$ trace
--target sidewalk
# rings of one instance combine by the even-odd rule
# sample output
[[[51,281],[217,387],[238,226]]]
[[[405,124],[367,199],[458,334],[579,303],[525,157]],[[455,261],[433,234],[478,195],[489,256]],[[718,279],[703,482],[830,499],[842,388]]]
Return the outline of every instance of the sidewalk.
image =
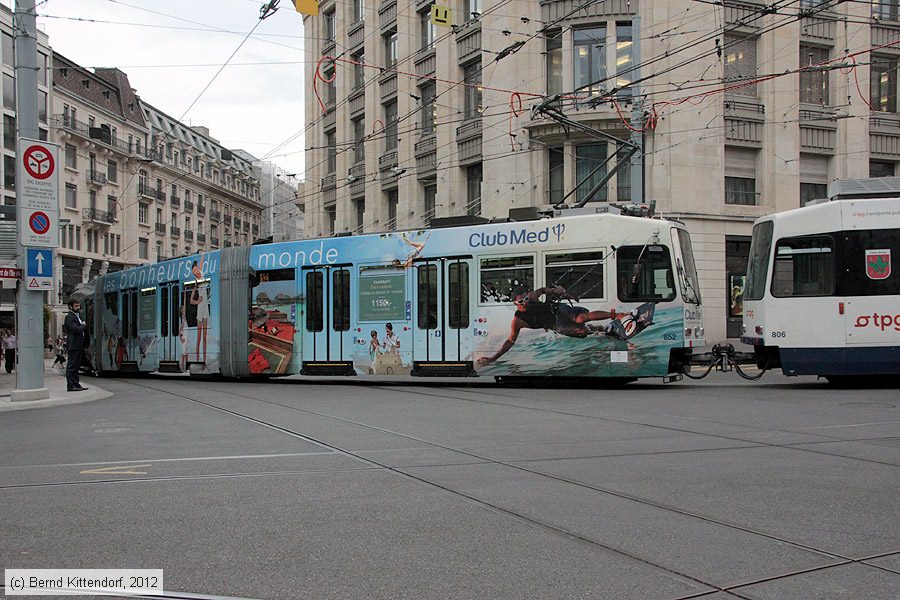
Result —
[[[49,398],[44,400],[11,402],[10,392],[15,389],[16,381],[16,373],[8,374],[0,368],[0,412],[4,412],[36,408],[43,408],[82,403],[109,397],[113,394],[95,385],[100,379],[82,376],[82,384],[89,388],[86,392],[66,392],[66,378],[55,369],[49,368],[54,359],[45,359],[45,386],[49,392]]]

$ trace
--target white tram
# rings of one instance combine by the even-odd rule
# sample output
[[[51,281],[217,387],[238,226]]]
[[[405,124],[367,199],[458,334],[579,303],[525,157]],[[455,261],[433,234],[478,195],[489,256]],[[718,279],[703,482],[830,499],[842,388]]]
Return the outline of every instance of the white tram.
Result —
[[[818,375],[833,379],[900,374],[900,275],[892,263],[900,254],[900,178],[835,181],[831,186],[829,201],[763,217],[754,224],[743,306],[743,342],[754,345],[757,364],[762,368],[780,367],[785,375]]]

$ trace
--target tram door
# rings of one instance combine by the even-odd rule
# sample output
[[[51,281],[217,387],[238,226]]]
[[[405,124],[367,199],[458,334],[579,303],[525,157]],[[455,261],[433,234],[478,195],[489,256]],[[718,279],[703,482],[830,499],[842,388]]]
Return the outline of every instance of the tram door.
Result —
[[[136,357],[139,351],[138,346],[137,324],[138,318],[138,289],[129,289],[121,291],[121,329],[119,337],[113,342],[114,351],[113,356],[114,368],[120,370],[134,370],[136,366]]]
[[[463,360],[468,351],[464,346],[464,337],[470,326],[470,276],[472,272],[472,256],[421,260],[416,262],[415,295],[414,301],[415,313],[413,328],[413,374],[425,376],[469,375],[473,373],[473,362]]]
[[[302,284],[306,308],[303,325],[302,352],[302,373],[306,375],[355,375],[352,362],[353,338],[350,328],[351,277],[349,264],[310,267],[302,268]]]
[[[160,285],[159,336],[159,370],[163,372],[181,372],[181,367],[179,361],[181,342],[179,338],[179,332],[181,312],[180,298],[181,298],[179,281],[168,282]]]

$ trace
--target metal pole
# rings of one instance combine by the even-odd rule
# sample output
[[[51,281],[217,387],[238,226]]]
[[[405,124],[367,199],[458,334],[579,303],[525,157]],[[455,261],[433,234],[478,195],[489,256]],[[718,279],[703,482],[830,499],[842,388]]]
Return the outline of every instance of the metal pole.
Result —
[[[17,326],[17,345],[16,388],[11,395],[11,400],[32,400],[49,398],[49,392],[45,386],[43,350],[44,343],[43,318],[43,292],[26,288],[23,281],[19,281],[17,293],[16,320]],[[17,121],[17,138],[39,139],[38,112],[38,72],[35,0],[17,0],[13,24],[14,33]],[[27,265],[25,247],[17,242],[17,264],[24,274]],[[26,218],[18,201],[17,226],[24,227]],[[21,197],[22,181],[16,178],[16,197]]]
[[[631,136],[631,141],[638,149],[631,157],[631,177],[632,201],[639,203],[644,202],[643,179],[643,162],[644,152],[642,132],[632,131]],[[640,81],[640,70],[638,66],[641,62],[641,16],[636,14],[632,20],[632,58],[635,69],[631,74],[631,81]],[[632,127],[640,129],[643,125],[643,107],[639,83],[631,87],[633,99],[631,121]]]

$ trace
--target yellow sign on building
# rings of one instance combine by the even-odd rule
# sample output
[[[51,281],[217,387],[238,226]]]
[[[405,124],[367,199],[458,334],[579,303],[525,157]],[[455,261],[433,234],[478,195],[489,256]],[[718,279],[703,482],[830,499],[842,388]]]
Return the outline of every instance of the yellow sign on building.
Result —
[[[447,27],[451,27],[452,17],[451,8],[437,5],[432,5],[431,16],[431,23],[437,26]]]

